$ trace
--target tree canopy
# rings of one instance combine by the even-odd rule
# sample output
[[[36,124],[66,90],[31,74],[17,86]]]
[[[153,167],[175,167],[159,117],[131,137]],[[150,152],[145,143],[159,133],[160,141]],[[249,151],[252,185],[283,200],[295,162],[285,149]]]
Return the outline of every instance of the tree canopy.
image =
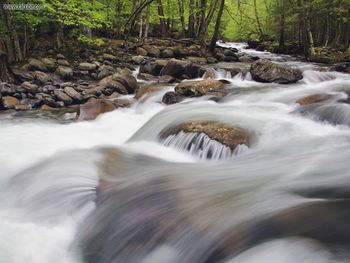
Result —
[[[56,36],[58,47],[63,47],[66,39],[70,37],[83,42],[101,43],[103,37],[125,39],[132,36],[144,39],[151,36],[159,37],[186,38],[198,39],[205,47],[206,41],[213,37],[212,43],[219,39],[239,40],[254,39],[268,39],[282,51],[287,43],[293,42],[305,49],[306,56],[314,54],[314,47],[327,47],[348,48],[350,40],[350,0],[88,0],[84,1],[74,0],[40,0],[35,3],[38,8],[27,9],[23,7],[23,2],[18,0],[8,3],[4,0],[1,7],[0,34],[10,61],[18,61],[27,56],[33,43],[38,36],[45,34],[51,34]]]

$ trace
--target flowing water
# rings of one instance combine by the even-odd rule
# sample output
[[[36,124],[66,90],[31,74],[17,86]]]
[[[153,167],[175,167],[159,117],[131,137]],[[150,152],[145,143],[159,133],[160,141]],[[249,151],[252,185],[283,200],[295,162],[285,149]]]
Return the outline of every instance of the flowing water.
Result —
[[[220,43],[251,55],[268,58],[303,70],[304,79],[295,84],[285,85],[260,83],[253,81],[249,73],[240,74],[232,78],[223,71],[217,70],[217,77],[229,80],[229,95],[219,100],[206,97],[187,100],[169,107],[160,103],[162,96],[170,87],[132,106],[104,114],[94,121],[75,123],[73,114],[53,117],[34,114],[30,116],[15,116],[10,113],[0,115],[0,196],[0,262],[13,263],[81,263],[116,263],[239,262],[349,262],[350,227],[348,221],[350,214],[350,128],[350,105],[336,101],[346,99],[350,89],[350,75],[320,70],[320,66],[302,62],[292,57],[245,49],[242,43]],[[188,121],[217,121],[238,126],[248,131],[251,137],[251,147],[240,146],[234,151],[203,134],[182,133],[160,140],[159,134],[168,127]],[[332,100],[326,103],[302,107],[294,102],[298,99],[316,93],[332,94]],[[249,68],[249,64],[233,63],[235,67]],[[214,67],[230,67],[231,63],[220,63]]]

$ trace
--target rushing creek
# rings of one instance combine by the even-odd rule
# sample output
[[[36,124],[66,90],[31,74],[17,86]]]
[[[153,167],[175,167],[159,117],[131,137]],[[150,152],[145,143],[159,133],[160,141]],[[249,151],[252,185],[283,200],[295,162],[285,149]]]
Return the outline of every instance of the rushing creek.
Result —
[[[0,263],[77,263],[81,262],[98,263],[193,263],[228,262],[232,263],[261,262],[349,262],[350,228],[349,222],[350,214],[350,105],[336,100],[346,99],[350,88],[350,75],[319,70],[320,66],[299,61],[292,57],[244,49],[243,43],[221,43],[249,54],[263,57],[301,69],[305,78],[295,84],[283,85],[254,82],[248,72],[232,77],[217,69],[217,77],[229,80],[229,95],[218,101],[205,97],[188,99],[178,104],[167,106],[160,103],[163,94],[175,86],[170,86],[139,103],[104,114],[94,121],[74,122],[74,116],[68,113],[57,118],[38,115],[26,116],[0,115]],[[190,144],[194,135],[181,133],[163,140],[159,140],[159,132],[172,125],[192,120],[217,121],[242,127],[252,134],[253,140],[250,147],[239,146],[234,152],[203,135],[195,138],[205,146],[203,151]],[[333,94],[335,99],[317,107],[304,108],[295,102],[299,99],[317,93]],[[215,66],[250,68],[248,63],[221,63]]]

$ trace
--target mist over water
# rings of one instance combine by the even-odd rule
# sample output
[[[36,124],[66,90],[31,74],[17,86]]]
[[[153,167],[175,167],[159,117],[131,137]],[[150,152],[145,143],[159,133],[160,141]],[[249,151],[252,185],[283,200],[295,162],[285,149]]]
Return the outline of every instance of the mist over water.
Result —
[[[128,108],[116,110],[102,115],[97,120],[79,123],[54,119],[0,116],[0,197],[0,262],[71,263],[128,263],[227,262],[234,263],[257,262],[347,262],[349,257],[350,228],[348,221],[350,214],[350,173],[349,169],[350,149],[350,105],[336,101],[346,99],[350,89],[350,76],[335,72],[321,72],[318,65],[301,62],[291,57],[244,49],[244,43],[224,43],[229,47],[234,47],[247,54],[269,58],[279,63],[283,63],[302,69],[304,78],[296,84],[283,85],[254,82],[248,72],[232,77],[218,69],[217,78],[229,79],[229,95],[216,101],[205,98],[188,99],[169,107],[160,103],[163,94],[173,87],[167,88]],[[240,146],[233,151],[203,134],[180,133],[163,139],[159,136],[164,129],[189,121],[216,121],[244,128],[252,138],[249,147]],[[321,93],[332,94],[331,100],[320,104],[301,106],[295,101],[306,96]]]

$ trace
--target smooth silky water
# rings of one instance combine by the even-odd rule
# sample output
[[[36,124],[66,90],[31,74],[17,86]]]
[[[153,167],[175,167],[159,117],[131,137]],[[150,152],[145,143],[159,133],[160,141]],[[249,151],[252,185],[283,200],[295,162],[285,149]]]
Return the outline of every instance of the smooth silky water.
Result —
[[[208,97],[187,100],[171,106],[165,106],[160,103],[162,96],[169,88],[127,108],[104,114],[94,121],[76,123],[69,114],[58,119],[39,116],[14,116],[7,114],[0,115],[0,193],[2,201],[0,207],[0,262],[21,263],[78,263],[82,262],[97,263],[139,263],[280,262],[349,262],[350,227],[348,221],[350,214],[350,128],[350,105],[335,101],[347,98],[346,92],[350,92],[350,76],[335,72],[321,72],[318,65],[301,62],[294,58],[244,49],[243,43],[225,43],[229,47],[236,47],[242,52],[267,58],[299,68],[303,71],[304,79],[292,85],[265,84],[253,81],[249,73],[240,74],[232,78],[223,72],[217,72],[217,77],[229,80],[229,95],[219,100],[212,100]],[[234,151],[202,134],[181,133],[164,139],[160,138],[160,132],[174,125],[189,121],[216,121],[239,126],[248,131],[251,137],[251,147],[240,146]],[[334,94],[332,102],[307,108],[294,103],[298,99],[316,93]],[[199,142],[202,147],[193,146],[193,141]]]

